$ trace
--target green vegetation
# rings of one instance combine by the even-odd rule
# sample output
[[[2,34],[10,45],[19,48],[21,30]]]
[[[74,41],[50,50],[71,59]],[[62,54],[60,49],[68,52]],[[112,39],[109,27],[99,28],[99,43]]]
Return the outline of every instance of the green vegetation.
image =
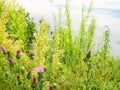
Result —
[[[69,7],[67,2],[66,7],[66,19],[64,27],[62,26],[63,22],[61,19],[61,14],[58,16],[60,17],[58,21],[55,21],[55,27],[54,30],[50,31],[50,27],[44,19],[40,19],[40,25],[39,30],[37,30],[35,24],[32,19],[26,11],[12,0],[1,0],[0,3],[0,61],[0,90],[120,90],[120,60],[116,59],[111,53],[110,43],[109,39],[110,35],[110,29],[105,25],[106,29],[99,41],[95,41],[95,36],[96,22],[94,18],[90,13],[92,5],[92,3],[86,12],[84,9],[84,4],[82,10],[82,18],[80,26],[79,35],[73,35],[73,31],[71,26],[71,22]],[[89,22],[89,25],[86,24]],[[56,23],[59,23],[58,26]]]

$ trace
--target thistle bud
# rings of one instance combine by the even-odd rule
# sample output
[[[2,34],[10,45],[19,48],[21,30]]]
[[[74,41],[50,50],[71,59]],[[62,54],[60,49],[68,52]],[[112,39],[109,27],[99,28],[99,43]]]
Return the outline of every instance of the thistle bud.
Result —
[[[34,77],[32,82],[31,85],[32,88],[37,88],[37,82],[38,82],[36,77]]]
[[[21,54],[20,56],[21,50],[17,50],[16,53],[16,58],[19,59],[21,58]]]
[[[27,79],[31,79],[32,73],[32,71],[30,69],[27,75]]]
[[[13,62],[12,58],[9,58],[8,61],[11,66],[15,65],[13,63]]]
[[[18,85],[20,85],[22,83],[20,79],[20,77],[21,76],[17,75]]]
[[[0,46],[0,50],[2,50],[3,54],[6,55],[6,51],[4,47],[5,46]]]
[[[87,59],[88,57],[88,60],[91,56],[92,51],[91,50],[89,51],[88,52],[86,56]]]
[[[11,52],[9,51],[7,51],[7,58],[11,58]]]
[[[18,74],[17,76],[17,80],[20,80],[20,76]]]
[[[53,86],[51,84],[49,87],[49,90],[53,90]]]

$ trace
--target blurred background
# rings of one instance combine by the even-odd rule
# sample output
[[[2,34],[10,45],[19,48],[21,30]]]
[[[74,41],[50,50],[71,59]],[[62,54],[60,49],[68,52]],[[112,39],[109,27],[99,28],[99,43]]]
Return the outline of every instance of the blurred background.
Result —
[[[103,31],[105,31],[105,27],[103,26],[107,25],[109,26],[111,34],[110,41],[111,39],[111,44],[113,52],[116,56],[120,56],[120,0],[93,0],[92,14],[93,14],[96,20],[97,27],[96,30],[96,36],[100,36]],[[60,8],[63,13],[64,13],[65,8],[66,0],[17,0],[17,2],[21,5],[30,13],[31,17],[33,17],[37,25],[39,21],[39,19],[44,18],[52,27],[54,23],[53,16],[54,15],[58,15]],[[69,4],[70,14],[71,12],[72,26],[73,30],[75,30],[76,34],[78,31],[80,26],[81,14],[82,3],[84,2],[85,6],[88,8],[90,4],[91,0],[70,0]]]

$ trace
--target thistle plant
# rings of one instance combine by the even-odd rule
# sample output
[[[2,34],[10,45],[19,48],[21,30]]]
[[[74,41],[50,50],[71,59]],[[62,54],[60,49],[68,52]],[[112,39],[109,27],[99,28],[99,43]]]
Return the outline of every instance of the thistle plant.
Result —
[[[31,79],[32,75],[32,70],[29,70],[28,74],[27,75],[27,79]]]
[[[21,50],[17,50],[16,53],[16,58],[19,59],[21,58],[21,54],[20,56]]]
[[[8,59],[10,66],[13,66],[14,64],[12,59],[10,58]]]
[[[120,61],[109,52],[111,52],[110,43],[110,31],[108,26],[104,26],[108,29],[103,33],[102,39],[95,42],[95,34],[96,22],[94,18],[90,12],[91,10],[92,2],[88,10],[83,6],[82,10],[82,14],[79,34],[74,34],[74,30],[72,30],[72,23],[70,15],[69,5],[67,2],[66,6],[65,15],[61,15],[59,12],[59,18],[56,17],[55,22],[55,26],[54,31],[43,18],[40,21],[40,29],[35,31],[35,25],[28,13],[13,0],[1,0],[0,3],[0,61],[0,90],[120,90],[120,76],[119,71]],[[64,16],[66,16],[65,23],[67,24],[64,24]],[[99,47],[96,46],[97,43],[99,43]]]
[[[94,18],[91,13],[91,9],[93,4],[93,2],[91,2],[88,8],[89,9],[85,11],[85,7],[86,9],[84,2],[82,5],[82,16],[81,14],[82,18],[80,26],[79,35],[79,55],[82,56],[86,53],[81,53],[81,51],[85,51],[86,52],[91,48],[93,47],[91,47],[93,42],[96,25],[96,22]],[[89,20],[90,21],[90,25],[89,23],[87,27],[87,24]]]
[[[38,88],[38,81],[36,77],[34,77],[31,84],[32,89],[34,90]]]
[[[91,75],[90,76],[91,65],[91,61],[90,60],[92,51],[91,50],[89,51],[88,52],[85,58],[84,59],[85,62],[87,66],[86,77],[86,89],[89,90],[90,77]]]

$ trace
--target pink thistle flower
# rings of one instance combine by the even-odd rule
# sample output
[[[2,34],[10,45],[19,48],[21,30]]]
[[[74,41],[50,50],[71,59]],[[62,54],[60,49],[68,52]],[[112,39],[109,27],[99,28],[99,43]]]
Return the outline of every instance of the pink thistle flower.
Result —
[[[39,67],[35,68],[36,72],[44,72],[44,67],[42,66],[37,66]]]
[[[3,52],[4,49],[4,46],[0,46],[0,48]]]
[[[16,53],[19,54],[21,53],[21,50],[17,50]]]

